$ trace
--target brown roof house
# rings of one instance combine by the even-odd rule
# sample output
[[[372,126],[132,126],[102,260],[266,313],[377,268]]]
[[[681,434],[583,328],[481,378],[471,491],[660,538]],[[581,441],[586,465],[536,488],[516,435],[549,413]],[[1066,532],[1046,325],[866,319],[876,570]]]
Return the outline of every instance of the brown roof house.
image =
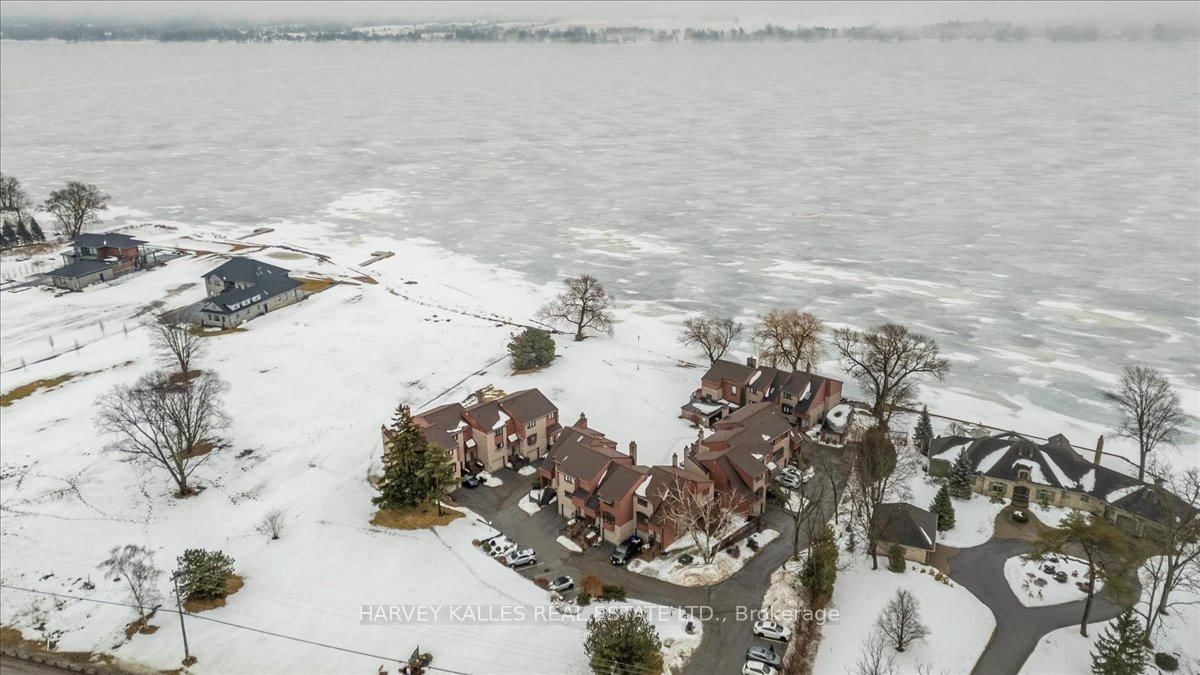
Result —
[[[633,493],[646,473],[645,467],[636,466],[636,443],[630,443],[630,455],[620,452],[615,441],[607,438],[602,432],[589,428],[586,416],[581,414],[577,422],[559,433],[551,450],[539,466],[539,474],[544,484],[555,491],[560,514],[567,518],[578,518],[591,522],[600,529],[605,540],[618,544],[634,530],[632,500]]]
[[[95,283],[111,280],[137,270],[153,266],[156,260],[156,252],[146,248],[146,242],[121,233],[81,233],[72,243],[72,250],[62,254],[64,265],[45,274],[53,286],[76,291]]]
[[[719,358],[701,378],[701,387],[693,392],[690,402],[681,407],[681,416],[703,427],[714,427],[719,420],[741,407],[760,402],[770,402],[792,423],[804,431],[820,423],[825,414],[841,402],[842,382],[805,371],[786,371],[767,366],[759,366],[755,358],[749,356],[744,363]]]
[[[447,404],[420,412],[413,416],[415,422],[423,429],[428,440],[451,451],[459,472],[496,471],[509,464],[535,460],[546,455],[555,435],[560,431],[557,408],[538,389],[527,389],[468,406],[458,403]],[[383,432],[386,439],[387,431],[385,426]]]
[[[872,518],[872,526],[875,531],[877,544],[876,551],[877,555],[887,555],[888,549],[894,544],[902,547],[906,559],[922,564],[929,564],[936,549],[937,537],[937,516],[931,512],[908,503],[882,503],[877,506]]]
[[[634,492],[634,511],[636,522],[635,531],[648,543],[666,548],[687,533],[679,531],[669,514],[671,494],[701,494],[714,495],[714,483],[704,473],[678,466],[674,456],[672,466],[652,466]]]
[[[955,436],[935,438],[930,445],[930,474],[944,477],[958,456],[965,451],[975,477],[973,490],[981,494],[1011,499],[1014,505],[1025,507],[1032,503],[1077,509],[1098,515],[1135,536],[1154,535],[1163,525],[1192,507],[1159,484],[1145,483],[1125,474],[1101,465],[1102,445],[1098,446],[1091,461],[1080,455],[1065,436],[1059,434],[1041,443],[1012,431],[981,438]]]
[[[689,448],[684,466],[708,477],[718,492],[733,491],[744,505],[744,515],[759,516],[766,509],[766,487],[773,475],[791,460],[792,453],[799,445],[798,435],[789,418],[773,402],[761,401],[741,407],[715,423],[714,432],[705,437],[701,429],[698,440]]]

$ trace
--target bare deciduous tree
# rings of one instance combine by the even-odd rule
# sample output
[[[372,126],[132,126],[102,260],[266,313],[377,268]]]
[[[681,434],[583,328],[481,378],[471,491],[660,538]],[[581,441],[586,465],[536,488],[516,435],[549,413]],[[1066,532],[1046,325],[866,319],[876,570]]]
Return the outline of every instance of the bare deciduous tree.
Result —
[[[280,509],[273,509],[264,516],[259,526],[259,531],[270,536],[271,540],[278,540],[286,527],[286,520],[285,515]]]
[[[575,328],[575,341],[584,340],[584,330],[588,329],[612,334],[612,324],[614,299],[597,279],[586,273],[564,280],[565,289],[558,296],[539,311],[539,318],[552,325],[565,323]]]
[[[1157,496],[1165,514],[1163,530],[1158,538],[1161,549],[1142,563],[1139,572],[1142,588],[1141,598],[1134,610],[1141,616],[1146,627],[1145,634],[1148,641],[1153,640],[1161,617],[1170,615],[1174,608],[1198,603],[1200,595],[1200,470],[1191,468],[1181,473],[1168,475],[1169,471],[1158,472],[1166,479]]]
[[[171,312],[160,312],[145,322],[151,333],[153,344],[167,364],[177,364],[181,373],[186,376],[190,373],[192,362],[203,352],[207,345],[206,339],[196,332],[187,324],[180,322]]]
[[[165,372],[157,371],[141,377],[133,386],[119,385],[98,401],[99,410],[98,425],[101,432],[116,434],[121,438],[111,447],[116,451],[151,463],[166,470],[178,487],[178,497],[193,493],[188,478],[210,455],[213,434],[228,423],[223,411],[222,398],[228,386],[213,373],[205,373],[185,383],[173,383]]]
[[[796,371],[802,363],[810,367],[819,362],[822,352],[820,337],[823,330],[823,323],[811,313],[794,310],[773,309],[760,317],[754,331],[754,338],[759,347],[760,355],[768,365],[775,366],[786,364]]]
[[[97,186],[76,181],[69,181],[63,189],[52,191],[42,206],[44,210],[53,214],[59,222],[61,231],[70,239],[77,238],[86,225],[99,222],[98,211],[106,210],[109,196],[101,191]]]
[[[1160,444],[1171,444],[1177,439],[1186,420],[1179,395],[1174,391],[1165,376],[1157,370],[1141,366],[1125,366],[1119,388],[1103,392],[1104,399],[1115,404],[1123,417],[1115,429],[1117,434],[1137,441],[1139,449],[1139,467],[1138,480],[1143,481],[1147,456]]]
[[[851,671],[853,675],[894,675],[898,672],[895,661],[895,657],[887,652],[886,646],[878,631],[873,631],[860,649],[859,656]]]
[[[152,609],[162,600],[157,585],[163,572],[154,565],[152,552],[140,546],[129,544],[122,547],[114,547],[110,553],[110,557],[97,566],[109,577],[120,577],[128,585],[131,599],[138,609],[140,618],[145,618],[148,609]]]
[[[712,363],[721,358],[727,351],[731,343],[741,335],[744,329],[743,324],[729,317],[690,317],[683,322],[683,330],[679,341],[684,345],[700,347]]]
[[[873,398],[872,414],[882,424],[886,426],[896,408],[911,405],[916,401],[917,385],[916,376],[931,375],[941,381],[950,369],[949,361],[940,357],[938,344],[930,337],[909,331],[906,327],[895,324],[885,324],[863,332],[847,329],[836,329],[833,335],[833,344],[849,374],[856,379],[863,391]]]
[[[911,643],[923,639],[929,634],[929,630],[921,621],[919,600],[907,589],[899,589],[896,594],[887,604],[877,622],[880,632],[895,648],[898,652],[904,652]]]
[[[681,481],[677,481],[664,495],[662,507],[666,519],[681,536],[691,535],[697,546],[705,563],[711,563],[716,554],[722,537],[727,535],[738,520],[740,511],[745,505],[745,500],[731,491],[722,491],[717,493],[699,492],[687,489]]]
[[[16,177],[9,174],[0,173],[0,212],[7,213],[23,214],[31,205],[27,194]]]
[[[897,451],[884,428],[878,426],[867,430],[854,448],[854,462],[851,480],[848,488],[852,502],[851,525],[857,533],[867,544],[867,553],[872,559],[872,569],[878,569],[878,534],[881,524],[874,521],[880,505],[887,502],[902,501],[910,496],[907,481],[920,471],[915,453],[908,450]]]

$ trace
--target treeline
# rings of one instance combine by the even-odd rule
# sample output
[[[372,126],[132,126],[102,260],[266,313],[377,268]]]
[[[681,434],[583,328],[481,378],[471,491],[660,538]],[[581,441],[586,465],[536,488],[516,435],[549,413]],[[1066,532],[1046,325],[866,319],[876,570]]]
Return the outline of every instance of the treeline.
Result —
[[[1021,42],[1034,40],[1063,42],[1128,41],[1174,42],[1200,39],[1198,26],[1173,26],[1164,24],[1129,26],[1115,30],[1103,30],[1089,24],[1034,27],[1004,22],[978,21],[953,21],[913,28],[859,26],[840,29],[818,26],[781,26],[769,24],[749,31],[744,28],[715,29],[689,28],[668,30],[634,27],[589,28],[582,26],[549,27],[487,23],[452,23],[405,26],[385,30],[333,24],[298,24],[259,26],[246,24],[166,23],[162,25],[95,22],[77,23],[61,20],[13,18],[0,21],[0,38],[18,40],[204,42],[304,42],[319,41],[398,42],[437,41],[480,42],[559,42],[563,43],[824,41],[831,40],[886,42],[916,40]]]

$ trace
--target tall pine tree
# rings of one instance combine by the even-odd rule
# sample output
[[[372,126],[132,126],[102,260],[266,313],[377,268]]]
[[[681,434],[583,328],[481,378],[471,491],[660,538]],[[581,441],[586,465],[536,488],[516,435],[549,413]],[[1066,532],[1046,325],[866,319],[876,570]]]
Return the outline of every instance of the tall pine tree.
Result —
[[[31,215],[30,220],[30,231],[33,241],[38,242],[45,242],[45,236],[43,231],[35,219]]]
[[[16,245],[19,241],[15,229],[13,228],[11,220],[6,218],[0,230],[0,237],[3,237],[5,247]]]
[[[947,485],[943,484],[940,488],[930,506],[930,510],[937,515],[937,527],[938,531],[946,531],[952,529],[955,524],[955,513]]]
[[[18,214],[16,221],[17,223],[15,233],[21,244],[28,244],[33,242],[33,239],[22,217]]]
[[[1137,675],[1144,671],[1147,658],[1144,633],[1141,624],[1131,611],[1126,611],[1107,627],[1098,640],[1092,653],[1092,672],[1096,675]]]
[[[923,406],[923,409],[913,433],[913,441],[915,449],[923,455],[928,455],[930,442],[933,440],[933,431],[930,417],[928,411],[927,406]]]
[[[424,484],[422,488],[427,499],[433,499],[437,506],[438,514],[443,515],[441,498],[445,493],[455,482],[454,460],[447,450],[435,444],[425,443],[423,455],[421,459],[420,476]]]
[[[383,474],[376,486],[380,494],[373,499],[373,503],[383,509],[396,510],[417,506],[422,500],[421,496],[424,492],[422,484],[420,446],[427,444],[420,430],[413,420],[409,407],[401,404],[396,411],[385,435],[383,459]]]
[[[949,471],[947,484],[950,496],[961,499],[970,499],[975,478],[967,451],[965,446],[956,458]]]

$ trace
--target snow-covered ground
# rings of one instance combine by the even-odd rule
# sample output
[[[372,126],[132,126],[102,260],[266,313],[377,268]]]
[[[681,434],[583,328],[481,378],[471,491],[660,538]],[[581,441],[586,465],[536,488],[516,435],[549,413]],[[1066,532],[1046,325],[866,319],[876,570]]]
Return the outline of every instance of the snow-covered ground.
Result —
[[[1043,637],[1021,670],[1022,675],[1036,675],[1040,673],[1055,673],[1061,675],[1084,675],[1091,672],[1091,652],[1107,623],[1090,624],[1087,639],[1080,635],[1078,626],[1066,627],[1052,632]],[[1161,616],[1155,631],[1153,652],[1163,652],[1175,655],[1179,661],[1179,673],[1190,675],[1200,673],[1200,622],[1200,594],[1183,589],[1177,591],[1173,601],[1180,603],[1167,615]],[[1146,598],[1143,594],[1143,609]]]
[[[186,547],[221,549],[232,556],[246,587],[206,616],[377,655],[361,656],[259,635],[199,619],[188,623],[195,672],[371,672],[390,658],[405,659],[416,645],[434,654],[436,666],[468,672],[587,672],[582,622],[539,626],[520,623],[365,625],[359,607],[370,604],[510,605],[528,608],[547,604],[546,593],[475,549],[471,542],[494,534],[471,516],[432,531],[394,531],[373,527],[367,471],[379,471],[379,427],[401,401],[417,408],[460,399],[487,383],[510,390],[539,385],[565,413],[586,409],[595,426],[616,435],[636,433],[650,459],[660,461],[692,431],[675,417],[697,374],[668,354],[666,324],[623,309],[616,336],[577,343],[563,340],[555,367],[531,376],[514,376],[501,356],[514,328],[500,320],[525,321],[553,291],[419,241],[340,240],[320,226],[290,225],[254,238],[243,252],[306,274],[327,276],[343,282],[298,304],[255,319],[239,332],[212,337],[199,367],[217,372],[230,386],[226,404],[231,420],[225,442],[193,476],[204,492],[178,501],[163,474],[109,455],[94,425],[94,402],[114,385],[130,383],[155,364],[140,322],[153,302],[178,307],[202,298],[201,275],[222,261],[209,255],[187,255],[157,269],[67,295],[36,288],[2,295],[0,392],[69,373],[75,376],[52,390],[40,390],[0,410],[0,484],[3,488],[2,579],[8,584],[107,600],[125,600],[122,585],[100,578],[95,568],[112,547],[132,543],[151,547],[159,567],[169,570]],[[125,641],[122,632],[133,610],[70,600],[58,606],[43,597],[50,631],[60,631],[59,649],[103,651],[157,669],[176,668],[183,649],[168,615],[154,622],[171,628]],[[29,629],[35,595],[5,589],[2,622]],[[128,231],[146,239],[224,240],[204,230],[143,228]],[[280,541],[268,542],[255,526],[273,508],[284,511],[287,527]],[[682,631],[678,615],[657,622],[663,635]],[[366,268],[356,267],[378,249],[397,253]],[[627,405],[631,390],[641,397],[636,407]],[[465,634],[478,649],[460,649]]]
[[[1005,577],[1015,596],[1027,607],[1048,606],[1086,599],[1086,593],[1077,586],[1077,582],[1087,582],[1087,562],[1070,556],[1048,556],[1042,561],[1036,561],[1023,556],[1014,556],[1005,562],[1004,571]],[[1047,565],[1052,565],[1056,572],[1066,572],[1068,579],[1061,583],[1043,569]],[[1096,591],[1103,589],[1103,581],[1097,578]]]
[[[952,499],[955,512],[955,526],[950,530],[938,533],[938,544],[960,548],[966,548],[986,543],[993,536],[996,517],[1004,507],[1005,503],[992,503],[988,497],[973,493],[970,499]],[[918,474],[909,481],[908,487],[912,494],[911,503],[925,509],[929,509],[941,485],[941,481],[923,474]]]
[[[725,580],[741,569],[751,559],[766,546],[779,537],[779,532],[770,528],[750,535],[736,545],[738,553],[736,557],[724,550],[717,553],[711,563],[705,564],[697,551],[692,547],[670,548],[668,554],[651,560],[634,559],[628,563],[628,570],[682,586],[709,586]],[[691,555],[694,560],[689,564],[684,564],[678,561],[682,555]],[[750,540],[757,544],[757,550],[751,549],[749,545]]]
[[[879,570],[871,571],[869,559],[860,554],[848,558],[843,552],[843,561],[849,563],[849,568],[838,572],[830,608],[839,610],[838,621],[824,624],[814,669],[815,673],[835,673],[852,672],[862,646],[876,629],[875,623],[884,607],[900,587],[909,590],[919,599],[921,620],[931,631],[926,639],[910,646],[903,654],[888,648],[888,654],[896,656],[896,664],[900,672],[911,673],[923,666],[929,667],[930,672],[969,673],[989,639],[995,626],[995,620],[991,612],[968,591],[948,579],[940,581],[934,577],[935,569],[909,562],[907,571],[901,574],[888,572],[882,564]]]

